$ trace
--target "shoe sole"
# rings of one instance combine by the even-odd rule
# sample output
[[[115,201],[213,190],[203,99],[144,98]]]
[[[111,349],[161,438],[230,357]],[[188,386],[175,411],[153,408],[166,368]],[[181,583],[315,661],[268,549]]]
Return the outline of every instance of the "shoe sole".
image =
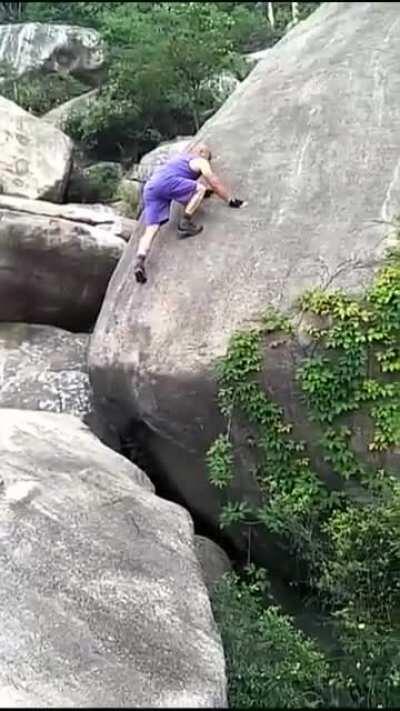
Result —
[[[203,226],[199,226],[196,231],[181,231],[178,227],[178,238],[180,239],[184,239],[195,236],[199,234],[203,231]]]
[[[142,270],[139,270],[135,271],[135,277],[137,282],[141,284],[145,284],[147,282],[147,278],[143,271]]]

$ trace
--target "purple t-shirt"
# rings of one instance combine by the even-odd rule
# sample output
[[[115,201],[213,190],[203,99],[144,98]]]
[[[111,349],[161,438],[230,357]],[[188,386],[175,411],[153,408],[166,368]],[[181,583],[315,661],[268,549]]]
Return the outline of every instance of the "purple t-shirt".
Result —
[[[200,175],[200,171],[193,171],[190,167],[189,163],[195,156],[183,153],[175,156],[164,165],[156,169],[146,186],[159,193],[169,193],[172,188],[173,192],[180,185],[185,184],[181,181],[197,181]]]

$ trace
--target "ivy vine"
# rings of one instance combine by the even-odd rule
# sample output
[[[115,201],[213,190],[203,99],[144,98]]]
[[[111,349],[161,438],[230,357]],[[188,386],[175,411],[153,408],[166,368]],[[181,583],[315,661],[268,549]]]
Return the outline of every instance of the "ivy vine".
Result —
[[[228,428],[210,447],[207,458],[210,481],[224,493],[225,502],[221,509],[221,527],[237,524],[262,526],[269,532],[279,533],[289,546],[299,547],[312,564],[313,582],[322,600],[333,611],[344,647],[349,655],[369,654],[366,676],[360,679],[356,668],[345,683],[356,698],[366,698],[363,683],[372,688],[368,670],[384,664],[388,650],[400,634],[400,585],[399,578],[400,489],[394,473],[382,466],[381,455],[400,447],[400,251],[394,249],[387,257],[369,288],[362,295],[352,296],[342,291],[329,292],[319,289],[306,292],[298,302],[300,311],[318,316],[322,327],[307,327],[314,344],[312,355],[304,359],[295,375],[310,417],[323,432],[319,445],[325,461],[342,483],[334,490],[328,488],[321,475],[311,464],[306,443],[296,440],[282,410],[267,394],[261,384],[265,336],[271,332],[295,339],[293,323],[287,318],[271,310],[261,319],[260,327],[233,335],[225,357],[218,364],[219,404]],[[235,442],[232,426],[236,417],[248,425],[257,462],[254,474],[263,502],[256,506],[249,501],[228,498],[235,475]],[[352,417],[360,414],[369,421],[372,435],[366,443],[366,456],[361,460],[352,447]],[[377,694],[368,691],[369,699],[386,698],[387,684],[387,680],[376,683]],[[364,497],[353,497],[349,483],[366,492]],[[354,631],[365,630],[365,645],[354,635]]]

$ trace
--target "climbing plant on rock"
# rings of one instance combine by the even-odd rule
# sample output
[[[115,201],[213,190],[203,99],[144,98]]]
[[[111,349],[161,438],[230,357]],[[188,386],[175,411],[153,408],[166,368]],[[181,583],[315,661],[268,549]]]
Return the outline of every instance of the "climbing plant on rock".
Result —
[[[289,549],[300,551],[308,566],[310,587],[333,617],[345,662],[335,664],[333,686],[341,689],[348,703],[394,705],[400,703],[400,676],[396,670],[396,644],[400,637],[400,579],[398,575],[400,548],[400,488],[394,472],[382,464],[384,453],[395,452],[400,442],[400,251],[396,248],[388,254],[370,286],[363,294],[353,296],[341,291],[312,290],[304,294],[298,302],[300,312],[317,317],[321,327],[309,326],[307,330],[313,342],[312,355],[304,359],[297,371],[296,378],[311,420],[322,433],[319,446],[325,462],[335,475],[338,483],[328,488],[321,473],[311,464],[308,444],[294,439],[292,423],[286,421],[283,411],[261,385],[266,334],[273,332],[288,339],[295,338],[290,320],[270,311],[256,329],[233,335],[226,355],[218,365],[220,408],[227,421],[227,429],[209,449],[207,460],[211,480],[224,494],[224,504],[221,510],[221,526],[238,524],[263,527],[266,531],[279,533]],[[235,477],[235,441],[233,424],[238,418],[249,427],[249,443],[256,460],[254,475],[261,497],[261,504],[256,505],[245,499],[238,501],[230,496],[230,487]],[[363,417],[366,455],[361,456],[352,448],[354,416]]]

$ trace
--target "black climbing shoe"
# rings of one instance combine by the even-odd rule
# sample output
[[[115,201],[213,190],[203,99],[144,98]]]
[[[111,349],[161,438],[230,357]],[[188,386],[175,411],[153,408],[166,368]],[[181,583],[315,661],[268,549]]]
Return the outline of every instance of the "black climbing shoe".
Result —
[[[178,227],[178,238],[182,239],[196,235],[203,231],[203,226],[197,225],[188,218],[184,217],[181,221]]]
[[[205,199],[209,199],[214,193],[214,191],[213,190],[209,188],[210,189],[206,189],[204,197]]]
[[[147,282],[147,278],[145,270],[144,261],[145,263],[144,257],[138,257],[136,261],[134,271],[135,277],[137,282],[141,284],[145,284]]]

